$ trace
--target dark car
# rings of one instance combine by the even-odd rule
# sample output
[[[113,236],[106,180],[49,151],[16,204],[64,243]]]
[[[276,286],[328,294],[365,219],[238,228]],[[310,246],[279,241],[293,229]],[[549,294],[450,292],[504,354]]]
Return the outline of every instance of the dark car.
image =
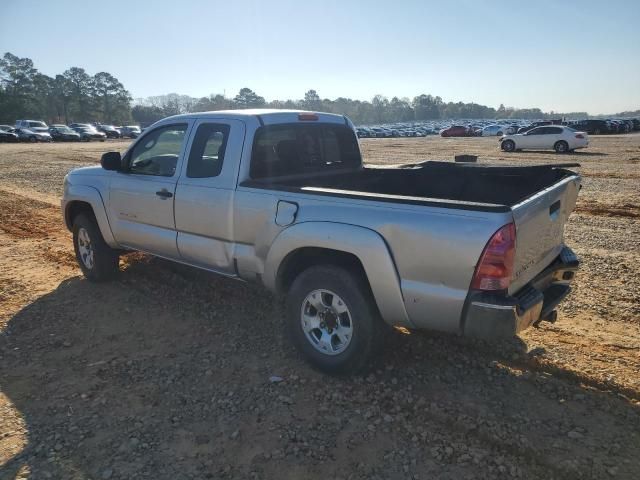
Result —
[[[473,136],[474,134],[473,130],[466,126],[454,125],[440,131],[441,137],[462,137]]]
[[[74,127],[73,125],[80,125],[78,124],[72,124],[71,127],[79,134],[82,141],[87,141],[96,140],[105,141],[106,135],[102,132],[97,131],[95,128],[90,125],[76,126]]]
[[[0,142],[19,142],[20,140],[17,134],[12,132],[8,130],[0,129]]]
[[[121,132],[115,126],[111,125],[98,125],[97,124],[96,129],[104,133],[105,133],[106,137],[109,138],[113,138],[117,139],[122,137]]]
[[[80,135],[69,127],[65,125],[52,125],[49,127],[49,131],[54,141],[80,141],[81,139]]]
[[[583,131],[591,135],[597,135],[609,133],[616,133],[616,131],[611,128],[609,123],[606,120],[589,119],[585,120],[581,120],[576,122],[570,126],[576,130]]]
[[[24,128],[17,128],[10,131],[11,133],[15,133],[19,138],[20,141],[31,142],[33,143],[38,142],[52,142],[52,137],[48,132],[44,131],[35,131],[30,129]]]

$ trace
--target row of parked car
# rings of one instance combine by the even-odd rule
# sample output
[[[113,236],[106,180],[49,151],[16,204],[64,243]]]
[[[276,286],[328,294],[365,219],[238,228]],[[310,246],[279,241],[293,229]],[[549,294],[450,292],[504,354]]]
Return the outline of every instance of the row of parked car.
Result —
[[[32,142],[71,141],[90,141],[95,140],[104,141],[108,138],[137,138],[141,132],[140,127],[135,125],[118,127],[112,125],[81,123],[73,123],[69,125],[58,124],[48,125],[44,121],[32,120],[17,120],[15,126],[5,125],[0,125],[0,142]]]
[[[560,120],[546,120],[533,122],[521,120],[496,120],[466,121],[454,124],[450,122],[433,121],[427,122],[402,123],[374,126],[357,126],[357,135],[361,138],[421,137],[438,134],[445,137],[503,136],[526,132],[539,126],[556,125],[563,125],[595,135],[621,133],[626,133],[640,130],[640,120],[636,118],[630,119],[590,119],[566,121]]]
[[[442,137],[492,136],[499,136],[525,133],[537,127],[555,125],[566,126],[578,131],[580,131],[595,135],[605,134],[626,133],[634,131],[640,131],[640,120],[635,118],[633,119],[592,119],[565,121],[561,120],[547,120],[534,122],[527,125],[515,124],[508,125],[504,124],[495,124],[486,126],[470,125],[453,125],[443,129],[439,132]]]

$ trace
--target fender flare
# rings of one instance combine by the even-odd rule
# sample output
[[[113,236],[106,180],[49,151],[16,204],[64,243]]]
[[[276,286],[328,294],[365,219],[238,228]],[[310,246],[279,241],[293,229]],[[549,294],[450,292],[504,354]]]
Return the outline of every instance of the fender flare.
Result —
[[[69,216],[69,209],[74,202],[81,202],[88,203],[91,207],[105,242],[112,248],[120,248],[114,237],[109,223],[104,202],[100,193],[96,188],[83,185],[68,185],[64,195],[63,206],[63,213],[66,226],[71,230],[72,226]]]
[[[385,241],[381,235],[374,231],[363,227],[347,224],[328,222],[304,222],[292,226],[282,231],[274,240],[267,254],[263,276],[265,286],[275,292],[279,268],[285,258],[291,253],[300,248],[311,247],[331,249],[355,255],[362,263],[376,303],[383,318],[388,324],[412,328],[405,306],[399,277],[391,254]]]

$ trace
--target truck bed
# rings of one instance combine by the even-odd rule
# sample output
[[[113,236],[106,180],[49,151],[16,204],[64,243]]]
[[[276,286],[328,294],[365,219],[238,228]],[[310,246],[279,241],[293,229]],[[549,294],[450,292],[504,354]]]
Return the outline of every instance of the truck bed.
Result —
[[[457,209],[464,205],[485,207],[489,210],[493,210],[492,206],[510,208],[537,193],[576,173],[562,167],[579,166],[575,164],[529,166],[502,166],[428,161],[410,166],[380,168],[376,167],[367,167],[355,170],[265,179],[255,182],[261,187],[302,191],[318,193],[356,195],[371,194],[379,200],[385,200],[389,197],[404,197],[415,200],[439,200],[438,204],[444,206],[450,201]]]

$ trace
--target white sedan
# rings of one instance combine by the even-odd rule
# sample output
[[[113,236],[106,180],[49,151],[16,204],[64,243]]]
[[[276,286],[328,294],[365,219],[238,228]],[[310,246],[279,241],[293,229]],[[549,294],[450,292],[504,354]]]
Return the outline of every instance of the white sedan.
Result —
[[[503,151],[510,152],[517,150],[528,149],[536,150],[545,149],[553,149],[558,153],[564,153],[588,146],[589,140],[588,134],[565,126],[555,125],[537,127],[521,134],[506,135],[500,138],[500,146]]]

